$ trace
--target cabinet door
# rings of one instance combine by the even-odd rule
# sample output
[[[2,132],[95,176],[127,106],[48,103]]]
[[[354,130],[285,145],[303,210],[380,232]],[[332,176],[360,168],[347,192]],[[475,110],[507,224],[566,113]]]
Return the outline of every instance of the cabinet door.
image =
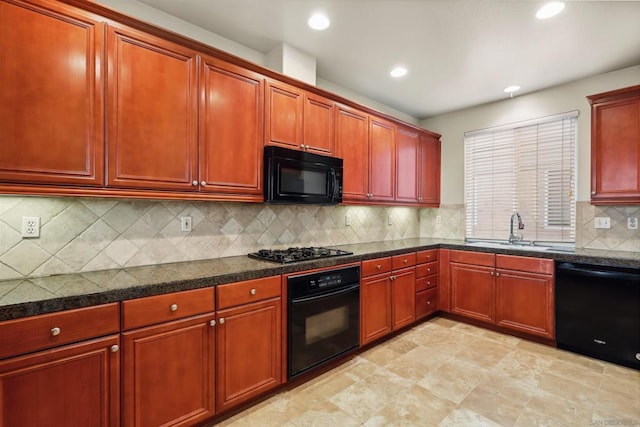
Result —
[[[267,93],[266,120],[266,133],[265,135],[266,145],[277,145],[295,149],[302,149],[303,139],[303,94],[300,89],[281,83],[268,80],[266,88]]]
[[[197,110],[196,53],[178,45],[128,28],[109,26],[107,36],[108,73],[107,80],[107,185],[113,187],[185,190],[197,190],[192,181],[197,180]]]
[[[370,178],[370,192],[372,200],[383,201],[393,201],[395,193],[395,126],[393,123],[372,117],[370,121],[370,162],[369,166]]]
[[[418,203],[418,176],[420,156],[420,136],[417,132],[399,127],[397,131],[396,148],[396,183],[395,200],[399,202],[408,203]]]
[[[304,127],[303,141],[306,150],[329,156],[334,150],[335,126],[334,103],[330,100],[313,94],[307,93],[304,98],[304,114],[303,129]]]
[[[640,85],[630,88],[597,96],[589,97],[592,104],[592,203],[640,203]]]
[[[393,279],[391,283],[392,291],[392,329],[397,329],[409,324],[415,320],[415,267],[392,272]]]
[[[214,415],[214,356],[215,328],[209,323],[215,319],[213,313],[123,333],[123,425],[130,426],[189,425]]]
[[[437,311],[438,307],[438,288],[431,288],[416,293],[416,319],[421,319]]]
[[[360,341],[362,345],[372,342],[390,333],[392,329],[391,304],[392,295],[391,292],[391,280],[389,274],[374,276],[361,280],[361,303]]]
[[[213,58],[203,58],[201,69],[200,144],[200,180],[207,185],[201,187],[201,191],[233,195],[238,195],[238,199],[263,201],[262,172],[264,122],[263,115],[264,78],[260,75]]]
[[[440,202],[440,183],[441,163],[440,159],[441,151],[441,147],[440,140],[435,137],[424,134],[421,138],[420,148],[419,189],[419,202],[423,205],[435,207],[439,206]]]
[[[217,410],[222,411],[240,404],[280,384],[282,380],[281,317],[281,298],[275,298],[269,300],[240,306],[218,312],[217,363]]]
[[[102,186],[104,177],[103,146],[103,62],[104,26],[89,15],[62,4],[49,3],[46,10],[32,4],[0,1],[0,135],[0,181],[11,182],[48,183]]]
[[[39,426],[63,427],[70,426],[99,426],[104,427],[120,425],[119,409],[120,399],[119,389],[120,381],[120,354],[118,350],[119,340],[117,336],[107,337],[0,361],[0,425],[16,427]]]
[[[499,269],[496,273],[496,325],[501,326],[550,339],[554,339],[554,312],[553,277],[548,275],[512,271]]]
[[[369,151],[368,138],[369,133],[368,118],[366,114],[340,106],[336,113],[336,149],[338,156],[344,160],[343,167],[343,200],[348,201],[361,201],[366,200],[369,193],[368,168]]]
[[[494,319],[494,267],[478,266],[451,262],[450,267],[451,293],[451,312],[468,317],[493,323]]]

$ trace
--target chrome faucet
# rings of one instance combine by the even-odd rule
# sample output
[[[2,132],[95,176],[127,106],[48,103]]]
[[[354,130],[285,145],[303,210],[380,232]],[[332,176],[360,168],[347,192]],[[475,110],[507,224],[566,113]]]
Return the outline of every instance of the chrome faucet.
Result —
[[[514,233],[514,218],[517,218],[518,223],[517,224],[518,230],[524,230],[524,224],[522,220],[521,215],[516,211],[514,211],[510,218],[510,225],[509,244],[513,244],[523,239],[523,233],[517,234]]]

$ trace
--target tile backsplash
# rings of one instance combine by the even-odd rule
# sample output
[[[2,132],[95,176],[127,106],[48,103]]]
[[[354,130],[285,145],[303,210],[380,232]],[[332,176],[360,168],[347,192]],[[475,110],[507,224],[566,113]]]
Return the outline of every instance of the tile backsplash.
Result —
[[[464,205],[450,205],[432,209],[393,207],[283,205],[239,203],[161,201],[82,198],[57,198],[0,196],[0,280],[204,259],[245,254],[264,248],[299,246],[328,246],[419,237],[451,239],[464,239]],[[626,229],[627,216],[640,217],[640,206],[624,207],[595,207],[586,202],[579,202],[577,208],[576,246],[580,248],[604,249],[640,252],[640,231]],[[41,218],[41,234],[39,238],[22,238],[20,233],[22,216],[37,216]],[[611,217],[611,230],[594,229],[592,220],[597,216]],[[180,230],[181,216],[191,216],[193,230],[187,233]],[[351,220],[351,226],[344,225],[347,214]],[[387,224],[391,215],[392,225]]]

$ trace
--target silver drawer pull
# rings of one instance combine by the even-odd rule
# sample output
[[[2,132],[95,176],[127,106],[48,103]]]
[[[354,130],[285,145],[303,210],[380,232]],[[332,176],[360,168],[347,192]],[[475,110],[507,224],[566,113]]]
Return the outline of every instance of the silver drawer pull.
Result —
[[[201,181],[200,185],[204,187],[205,186],[207,185],[206,181]]]
[[[220,324],[224,324],[225,323],[225,319],[224,318],[220,318],[219,321]]]
[[[256,289],[251,289],[250,292],[251,295],[256,295],[257,292]]]
[[[177,304],[173,304],[170,306],[170,310],[173,312],[174,312],[178,310],[178,306]]]
[[[110,351],[113,353],[115,353],[119,351],[119,346],[117,345],[113,345],[110,347]]]
[[[192,183],[193,186],[197,186],[198,185],[198,181],[197,180],[193,180]]]
[[[52,336],[57,336],[61,333],[61,329],[58,327],[54,327],[50,330]]]
[[[215,320],[211,320],[210,322],[210,326],[212,326],[212,327],[216,325],[216,321]]]

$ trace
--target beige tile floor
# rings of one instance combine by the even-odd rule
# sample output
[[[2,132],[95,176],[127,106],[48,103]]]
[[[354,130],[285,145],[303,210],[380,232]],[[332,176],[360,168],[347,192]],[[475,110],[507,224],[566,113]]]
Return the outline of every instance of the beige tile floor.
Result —
[[[420,325],[376,347],[364,352],[335,369],[293,389],[280,393],[241,413],[220,423],[221,426],[284,426],[288,427],[311,426],[550,426],[640,426],[640,372],[446,319],[436,318]]]

